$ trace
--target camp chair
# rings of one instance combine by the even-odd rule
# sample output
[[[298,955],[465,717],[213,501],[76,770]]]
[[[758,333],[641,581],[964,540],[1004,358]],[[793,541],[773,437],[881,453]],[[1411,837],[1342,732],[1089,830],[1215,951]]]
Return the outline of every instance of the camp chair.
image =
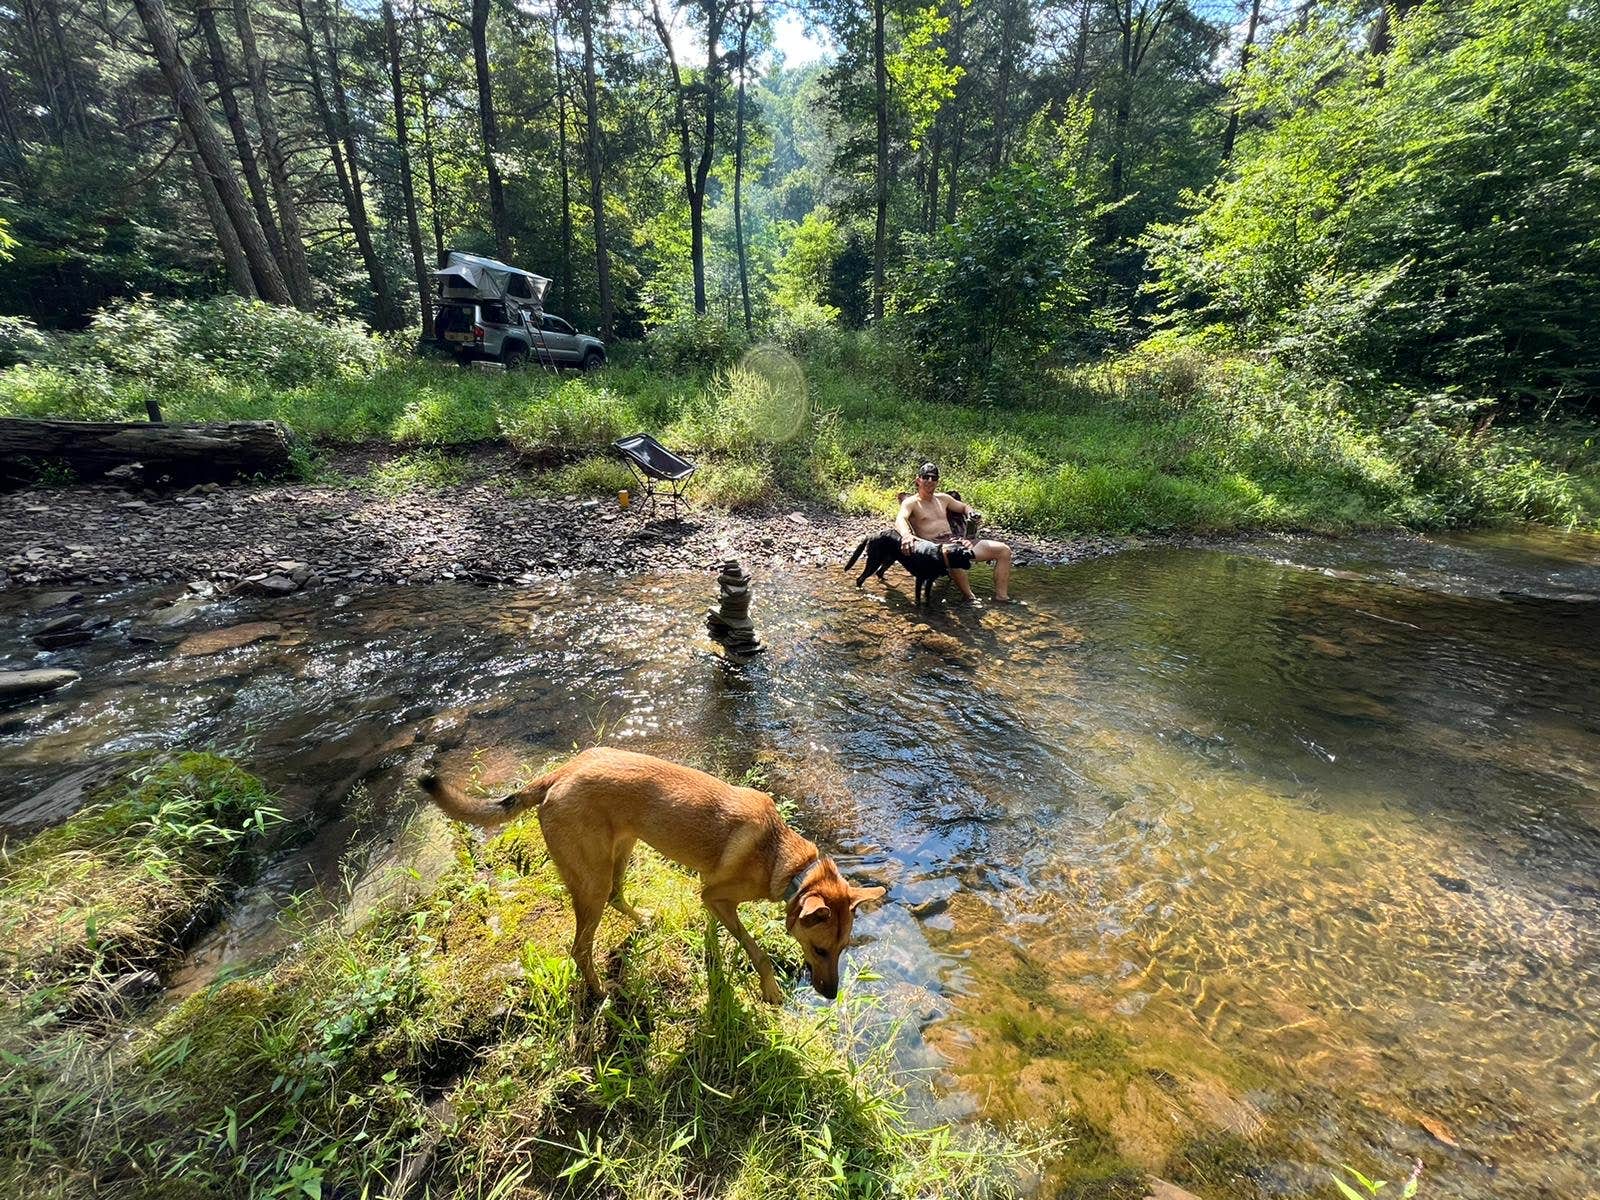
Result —
[[[655,517],[658,496],[669,496],[673,502],[673,519],[679,519],[679,507],[691,478],[696,470],[696,465],[666,449],[653,436],[642,433],[614,441],[613,446],[638,478],[651,505],[651,517]]]

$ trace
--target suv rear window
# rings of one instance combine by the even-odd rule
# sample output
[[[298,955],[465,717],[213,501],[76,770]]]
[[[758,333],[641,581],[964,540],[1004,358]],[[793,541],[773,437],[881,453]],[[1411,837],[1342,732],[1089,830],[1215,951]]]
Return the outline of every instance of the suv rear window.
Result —
[[[498,324],[508,324],[505,304],[498,302],[492,302],[481,305],[482,320],[487,323]]]

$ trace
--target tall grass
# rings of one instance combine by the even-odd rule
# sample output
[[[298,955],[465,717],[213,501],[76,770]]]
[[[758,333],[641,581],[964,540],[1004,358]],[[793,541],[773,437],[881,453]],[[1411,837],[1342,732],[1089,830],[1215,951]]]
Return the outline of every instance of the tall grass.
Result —
[[[328,443],[383,441],[425,449],[500,438],[557,475],[530,483],[535,491],[604,494],[626,484],[618,470],[605,466],[611,440],[646,430],[695,456],[703,469],[694,489],[701,502],[734,510],[809,500],[888,516],[919,462],[937,459],[948,482],[996,522],[1036,533],[1434,525],[1507,520],[1592,523],[1600,509],[1600,457],[1592,430],[1495,429],[1448,397],[1356,396],[1342,384],[1307,379],[1269,363],[1214,355],[1190,345],[1160,340],[1096,367],[1043,372],[986,403],[912,399],[905,353],[880,338],[839,334],[811,339],[805,363],[762,349],[737,358],[740,346],[689,326],[640,352],[618,347],[611,367],[595,376],[557,378],[538,372],[485,374],[415,359],[338,332],[261,372],[247,369],[264,355],[242,349],[192,370],[168,337],[129,359],[107,329],[70,352],[59,349],[0,373],[0,415],[138,418],[146,398],[158,399],[171,420],[278,418],[307,438]],[[228,321],[207,317],[186,338],[215,342]],[[449,483],[447,471],[411,471],[415,484]],[[256,307],[229,311],[261,323]]]

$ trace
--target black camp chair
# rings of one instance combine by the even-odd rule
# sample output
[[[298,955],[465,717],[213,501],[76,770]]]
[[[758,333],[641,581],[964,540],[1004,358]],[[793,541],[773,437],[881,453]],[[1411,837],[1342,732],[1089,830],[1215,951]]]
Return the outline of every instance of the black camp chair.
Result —
[[[691,478],[696,470],[696,465],[666,449],[651,435],[641,433],[617,441],[612,444],[638,478],[651,504],[651,517],[655,517],[658,495],[669,496],[673,502],[673,519],[678,519],[679,507]]]

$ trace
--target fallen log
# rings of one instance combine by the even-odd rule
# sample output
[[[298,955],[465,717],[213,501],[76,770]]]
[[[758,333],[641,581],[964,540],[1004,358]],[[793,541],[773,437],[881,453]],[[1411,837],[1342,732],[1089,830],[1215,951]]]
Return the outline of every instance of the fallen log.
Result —
[[[244,421],[198,424],[96,422],[0,418],[0,486],[26,484],[50,467],[66,466],[79,479],[95,479],[114,469],[138,464],[144,482],[185,484],[228,480],[256,474],[274,478],[290,469],[294,437],[288,428],[277,421]]]

